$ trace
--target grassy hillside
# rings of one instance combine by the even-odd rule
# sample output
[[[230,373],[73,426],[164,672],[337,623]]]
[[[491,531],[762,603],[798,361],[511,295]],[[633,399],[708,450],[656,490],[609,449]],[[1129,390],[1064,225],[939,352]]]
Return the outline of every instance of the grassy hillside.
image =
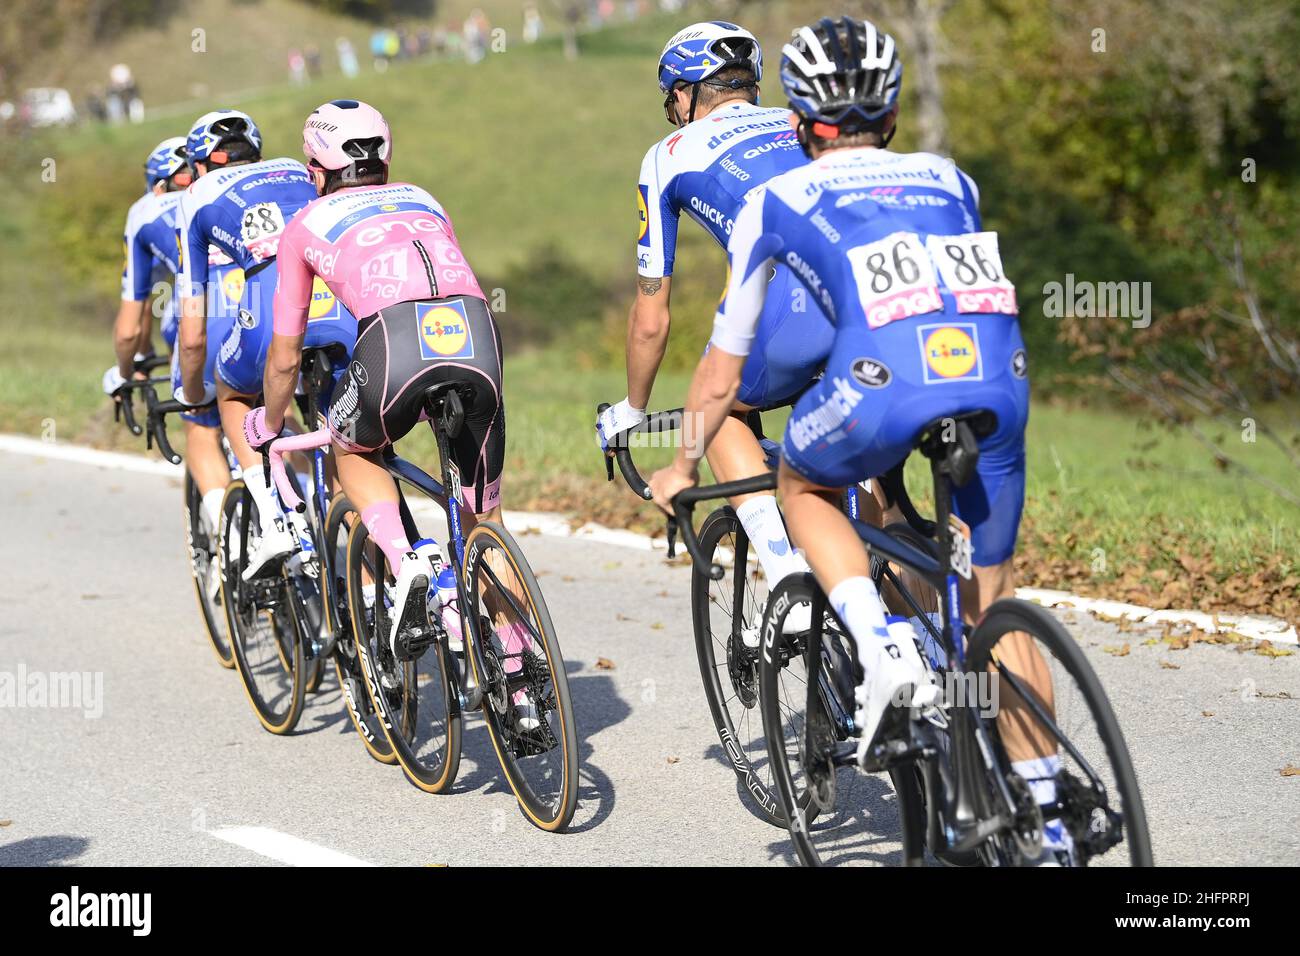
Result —
[[[401,25],[411,29],[442,27],[458,31],[470,10],[483,9],[494,27],[505,29],[508,42],[519,42],[522,4],[514,0],[442,0],[434,17],[402,17],[389,24],[375,24],[325,11],[302,0],[182,0],[173,4],[160,4],[160,8],[176,7],[175,12],[159,14],[151,23],[104,44],[87,44],[84,49],[61,49],[61,55],[44,57],[28,66],[22,78],[28,86],[56,85],[68,88],[78,102],[89,88],[104,85],[111,65],[126,62],[132,69],[148,108],[164,108],[170,115],[178,102],[221,96],[286,82],[288,50],[315,45],[322,51],[322,65],[326,74],[339,75],[335,39],[346,36],[352,43],[365,70],[369,70],[369,37],[378,26]],[[202,30],[203,51],[195,52],[195,30]]]

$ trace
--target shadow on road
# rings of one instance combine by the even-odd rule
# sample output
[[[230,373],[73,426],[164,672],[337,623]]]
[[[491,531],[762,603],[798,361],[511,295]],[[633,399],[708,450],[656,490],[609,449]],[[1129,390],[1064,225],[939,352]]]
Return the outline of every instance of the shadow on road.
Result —
[[[87,838],[62,835],[29,838],[6,844],[0,844],[0,866],[51,866],[70,863],[83,854],[91,843]]]

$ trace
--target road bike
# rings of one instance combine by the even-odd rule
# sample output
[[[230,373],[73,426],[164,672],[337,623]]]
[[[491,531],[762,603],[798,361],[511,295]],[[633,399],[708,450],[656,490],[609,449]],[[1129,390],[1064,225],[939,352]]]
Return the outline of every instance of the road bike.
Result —
[[[888,772],[895,792],[904,864],[923,864],[926,848],[941,859],[987,865],[1019,865],[1039,859],[1044,825],[1059,824],[1070,837],[1069,864],[1151,865],[1152,853],[1142,800],[1125,741],[1101,683],[1077,644],[1049,611],[1015,598],[994,602],[973,629],[962,621],[960,580],[971,573],[969,536],[951,510],[952,490],[970,481],[979,457],[978,441],[997,427],[992,412],[978,410],[932,421],[919,431],[914,446],[931,462],[936,518],[921,519],[898,478],[891,489],[916,538],[856,520],[853,525],[872,557],[873,576],[912,611],[918,649],[944,695],[940,705],[923,710],[895,707],[860,762],[853,690],[863,680],[854,642],[811,574],[787,576],[773,591],[763,612],[758,697],[775,791],[799,860],[806,865],[851,862],[872,857],[878,823],[869,806],[881,789],[873,773]],[[1028,781],[1015,772],[1003,736],[1007,725],[999,714],[1033,727],[1060,757],[1053,800],[1039,804]],[[710,556],[692,527],[692,512],[698,501],[772,489],[776,478],[769,475],[681,492],[673,502],[675,521],[699,574],[720,580],[726,570]],[[1046,697],[1008,664],[1028,638],[1049,668],[1051,693]],[[810,604],[812,629],[800,634],[785,634],[784,622],[793,607]]]
[[[346,526],[346,599],[334,603],[351,614],[350,644],[355,650],[371,711],[357,731],[379,731],[409,780],[426,793],[445,793],[454,785],[459,768],[465,715],[481,709],[494,750],[507,780],[528,820],[545,831],[564,830],[576,809],[579,776],[578,739],[563,657],[542,591],[521,549],[504,527],[484,520],[463,534],[460,477],[449,450],[464,424],[465,411],[476,399],[473,385],[451,381],[428,389],[422,401],[436,436],[443,476],[439,482],[388,447],[383,459],[398,484],[402,520],[411,542],[423,540],[405,493],[414,490],[443,508],[448,531],[445,561],[455,572],[460,638],[445,627],[440,613],[431,612],[421,638],[400,631],[396,649],[390,641],[395,576],[350,504],[336,504],[327,522],[330,551],[339,547]],[[324,431],[271,444],[271,472],[288,507],[303,507],[283,465],[282,450],[327,442],[330,434]],[[516,720],[516,704],[523,698],[532,703],[534,726]]]

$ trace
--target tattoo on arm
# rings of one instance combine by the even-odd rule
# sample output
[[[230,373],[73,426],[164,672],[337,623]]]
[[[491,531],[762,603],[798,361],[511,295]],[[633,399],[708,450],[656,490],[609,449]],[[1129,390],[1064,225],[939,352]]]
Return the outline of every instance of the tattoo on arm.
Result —
[[[659,292],[662,286],[662,278],[650,278],[638,277],[638,284],[641,294],[648,296],[654,296]]]

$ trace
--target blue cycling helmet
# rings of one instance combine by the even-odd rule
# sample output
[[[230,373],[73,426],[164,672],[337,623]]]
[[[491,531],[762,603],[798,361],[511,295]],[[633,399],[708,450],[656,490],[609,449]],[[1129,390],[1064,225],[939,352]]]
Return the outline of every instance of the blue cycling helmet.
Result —
[[[781,80],[792,110],[813,127],[817,135],[829,138],[854,132],[870,126],[895,108],[901,88],[903,70],[893,37],[881,32],[871,23],[845,16],[838,21],[827,18],[796,30],[783,49]]]
[[[218,152],[221,144],[232,140],[246,142],[260,153],[262,144],[260,131],[250,116],[238,110],[223,109],[210,112],[198,118],[192,126],[187,139],[187,159],[192,168],[197,161],[208,161],[214,152]],[[218,158],[218,162],[225,161]]]
[[[762,78],[762,50],[754,35],[733,23],[722,21],[706,21],[693,24],[678,32],[665,45],[658,62],[658,78],[661,91],[667,95],[677,82],[696,83],[706,80],[725,68],[736,66],[744,66],[753,71],[755,83]]]
[[[186,137],[171,137],[160,142],[151,152],[145,164],[146,189],[151,190],[159,182],[169,179],[186,165]]]

